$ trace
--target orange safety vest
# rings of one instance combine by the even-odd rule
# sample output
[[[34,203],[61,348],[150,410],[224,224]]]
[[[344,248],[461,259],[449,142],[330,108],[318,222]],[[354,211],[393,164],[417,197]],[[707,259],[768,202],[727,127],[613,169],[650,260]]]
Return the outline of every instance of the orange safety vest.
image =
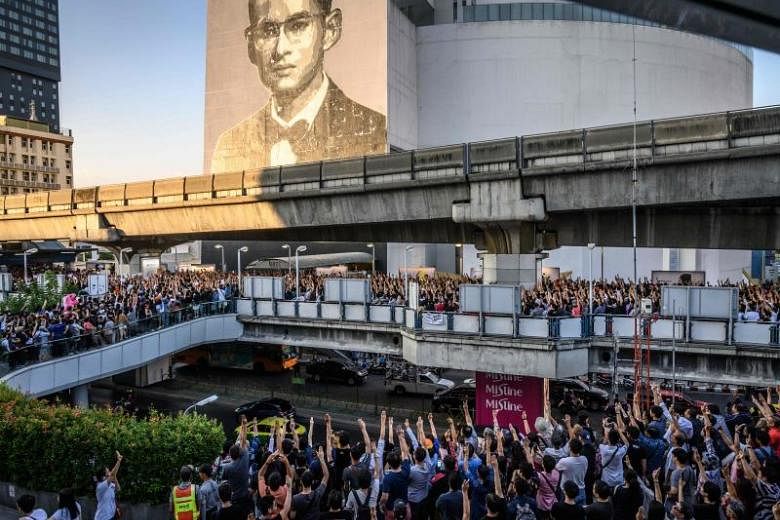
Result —
[[[173,488],[173,502],[174,516],[175,520],[198,520],[197,501],[195,486],[191,484],[189,488],[183,489],[178,485]]]

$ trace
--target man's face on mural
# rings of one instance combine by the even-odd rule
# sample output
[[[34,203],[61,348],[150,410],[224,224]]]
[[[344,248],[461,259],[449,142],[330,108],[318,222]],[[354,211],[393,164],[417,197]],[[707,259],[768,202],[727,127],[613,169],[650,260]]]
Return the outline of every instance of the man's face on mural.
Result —
[[[341,12],[336,9],[327,13],[322,10],[321,3],[316,0],[252,0],[251,17],[251,24],[247,31],[250,48],[254,45],[254,56],[261,81],[277,96],[294,96],[303,91],[322,71],[325,51],[334,45],[339,40],[341,29]]]

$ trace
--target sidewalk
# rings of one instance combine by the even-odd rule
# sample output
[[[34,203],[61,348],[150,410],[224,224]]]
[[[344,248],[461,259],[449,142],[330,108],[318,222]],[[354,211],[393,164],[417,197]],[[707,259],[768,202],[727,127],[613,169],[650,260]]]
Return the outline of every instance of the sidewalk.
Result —
[[[0,520],[17,520],[20,515],[16,511],[6,507],[0,505]]]

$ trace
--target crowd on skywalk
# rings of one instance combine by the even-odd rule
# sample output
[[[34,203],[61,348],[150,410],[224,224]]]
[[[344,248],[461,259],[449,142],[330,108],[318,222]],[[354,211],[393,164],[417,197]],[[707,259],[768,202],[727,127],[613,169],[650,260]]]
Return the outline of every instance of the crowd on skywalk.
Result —
[[[590,289],[590,281],[583,279],[560,278],[555,280],[545,277],[535,288],[522,291],[521,314],[528,316],[581,316],[588,313]],[[646,280],[635,284],[621,278],[608,281],[602,280],[593,280],[593,314],[632,315],[638,306],[637,302],[647,298],[651,301],[653,313],[660,313],[662,285]],[[780,309],[780,287],[773,283],[755,284],[741,283],[735,284],[725,281],[718,286],[725,287],[737,287],[739,291],[739,309],[738,320],[745,321],[777,322]]]
[[[219,310],[237,294],[237,275],[206,271],[196,272],[181,271],[174,273],[161,270],[145,275],[122,277],[107,273],[107,290],[103,295],[90,296],[87,289],[89,271],[66,272],[66,283],[80,290],[66,295],[59,301],[43,302],[40,308],[24,308],[17,312],[6,310],[0,314],[0,353],[7,357],[11,370],[26,362],[41,361],[112,343],[133,335],[192,317],[202,312]]]
[[[400,275],[393,275],[385,273],[375,273],[370,277],[371,295],[371,303],[375,305],[391,305],[404,306],[406,302],[405,285],[406,281],[418,283],[419,308],[426,310],[440,312],[457,312],[459,308],[459,289],[460,284],[480,283],[480,279],[471,277],[451,274],[439,274],[431,276],[425,273],[410,273],[406,279]],[[296,294],[296,279],[294,273],[281,274],[284,278],[285,298],[290,300],[297,299],[301,301],[325,301],[325,280],[341,275],[321,274],[311,270],[299,272],[299,289]]]
[[[646,404],[637,396],[630,402],[618,402],[596,417],[583,409],[570,416],[528,418],[523,411],[511,413],[511,420],[498,421],[499,410],[492,410],[492,423],[475,425],[467,404],[463,404],[462,416],[394,418],[383,412],[370,429],[363,419],[357,419],[358,438],[336,429],[328,413],[299,429],[293,421],[281,420],[262,436],[255,421],[241,417],[237,438],[228,441],[214,461],[199,460],[179,469],[179,481],[169,483],[170,509],[173,519],[230,520],[380,520],[723,520],[780,520],[780,388],[733,396],[724,410],[711,403],[692,408],[668,404],[660,388],[653,386]],[[101,520],[114,518],[121,477],[119,453],[114,469],[99,468],[96,493]],[[78,507],[66,490],[60,507],[72,512],[55,518],[77,518]],[[34,499],[19,497],[20,512],[34,518]]]

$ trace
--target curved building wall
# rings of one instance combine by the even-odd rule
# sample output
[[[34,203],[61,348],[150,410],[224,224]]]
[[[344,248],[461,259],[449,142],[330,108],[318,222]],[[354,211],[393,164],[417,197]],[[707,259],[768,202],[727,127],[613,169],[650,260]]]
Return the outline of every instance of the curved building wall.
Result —
[[[417,56],[418,146],[422,147],[625,122],[633,119],[632,34],[636,30],[637,78],[637,118],[642,119],[678,116],[752,106],[752,63],[746,55],[728,44],[712,39],[674,30],[621,23],[535,20],[443,24],[417,28]]]

